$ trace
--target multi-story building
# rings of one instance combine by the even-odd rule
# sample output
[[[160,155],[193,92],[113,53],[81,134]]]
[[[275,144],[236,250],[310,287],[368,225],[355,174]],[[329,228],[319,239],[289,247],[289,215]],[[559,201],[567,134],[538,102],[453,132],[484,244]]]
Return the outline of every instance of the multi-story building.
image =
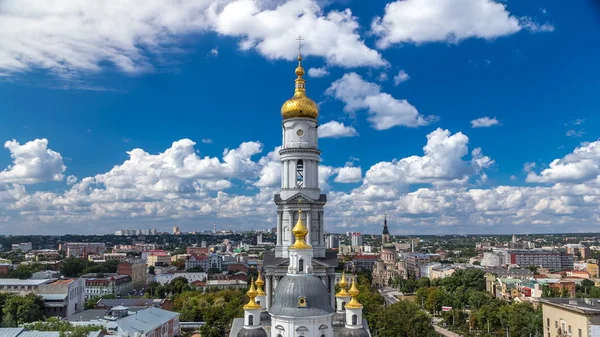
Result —
[[[350,234],[351,246],[362,246],[363,242],[362,238],[362,234],[357,232],[354,232]]]
[[[41,250],[32,250],[26,253],[25,256],[26,260],[45,261],[55,261],[59,259],[60,255],[58,250],[47,249],[43,249]]]
[[[186,253],[192,255],[208,255],[210,252],[209,248],[205,246],[201,247],[187,247],[186,249]]]
[[[561,337],[565,336],[580,337],[593,337],[600,336],[600,304],[597,300],[591,299],[545,298],[541,299],[543,315],[543,337]]]
[[[598,263],[587,262],[587,269],[586,267],[587,272],[591,275],[592,278],[598,278],[599,276],[599,267]]]
[[[180,335],[179,313],[154,307],[151,307],[136,311],[129,310],[130,308],[119,305],[108,310],[102,309],[91,309],[69,317],[68,320],[73,323],[79,325],[96,325],[103,326],[110,336],[125,337],[129,336],[148,337],[176,337]]]
[[[148,266],[163,266],[170,265],[171,261],[170,260],[170,254],[166,252],[155,252],[148,255],[147,258],[146,262]]]
[[[85,279],[85,284],[86,298],[88,299],[107,295],[122,296],[129,294],[133,288],[131,277],[129,275],[109,274],[97,275],[99,274],[86,274],[81,277]]]
[[[12,250],[19,250],[23,252],[27,252],[33,249],[32,247],[32,243],[30,242],[26,243],[22,243],[12,244]]]
[[[329,235],[326,240],[327,248],[328,249],[338,249],[339,247],[339,238],[336,236],[338,235],[330,234]]]
[[[86,257],[91,254],[96,255],[101,255],[106,251],[106,247],[105,243],[101,243],[97,242],[87,243],[68,242],[66,243],[61,243],[58,250],[66,252],[66,256],[73,257]]]
[[[361,270],[367,270],[371,271],[374,267],[376,262],[379,258],[379,256],[374,254],[370,255],[366,254],[358,255],[353,256],[351,261],[348,263],[346,263],[346,271],[354,273]]]
[[[197,281],[206,282],[208,275],[206,272],[177,272],[179,273],[165,274],[154,275],[154,281],[164,285],[170,283],[174,279],[178,277],[182,277],[188,280],[188,284]]]
[[[72,278],[68,279],[61,279],[40,285],[38,289],[38,295],[44,299],[44,313],[46,317],[57,316],[65,318],[82,311],[85,309],[85,280],[80,278]]]
[[[145,286],[147,281],[147,264],[142,260],[130,260],[128,261],[124,261],[120,263],[117,268],[117,274],[126,275],[130,275],[132,282],[134,288],[139,289]]]
[[[222,269],[222,264],[223,260],[220,254],[211,254],[209,255],[191,255],[186,262],[185,266],[186,270],[197,267],[201,267],[205,272],[212,268],[220,270]]]
[[[573,269],[574,264],[573,255],[559,250],[537,249],[533,249],[529,250],[509,250],[508,255],[509,259],[508,263],[512,265],[517,265],[521,267],[535,266],[539,266],[553,270]]]
[[[46,317],[55,316],[66,317],[69,315],[84,310],[84,304],[85,294],[84,281],[81,279],[28,279],[24,280],[16,279],[0,279],[0,292],[5,292],[17,294],[22,296],[31,293],[41,296],[44,301],[44,313]]]
[[[430,258],[429,254],[415,253],[404,253],[404,259],[406,267],[408,274],[417,278],[421,278],[421,266],[430,263]]]
[[[103,255],[103,259],[106,261],[123,261],[127,259],[127,254],[125,253],[104,253]]]
[[[571,254],[575,256],[579,259],[585,259],[590,258],[591,254],[591,252],[590,248],[586,247],[585,245],[579,244],[567,244],[563,246],[566,248],[567,254]]]

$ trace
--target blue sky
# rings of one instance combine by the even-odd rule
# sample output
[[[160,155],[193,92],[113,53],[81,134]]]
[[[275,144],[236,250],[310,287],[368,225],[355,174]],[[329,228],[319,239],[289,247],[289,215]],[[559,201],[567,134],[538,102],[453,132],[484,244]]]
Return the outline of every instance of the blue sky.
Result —
[[[270,200],[277,189],[279,169],[275,148],[280,144],[280,105],[292,95],[297,35],[303,35],[308,94],[320,107],[322,166],[322,187],[329,195],[326,227],[332,231],[379,232],[384,213],[388,211],[392,233],[510,233],[595,231],[600,220],[600,142],[597,93],[600,49],[591,37],[600,34],[600,8],[591,1],[576,1],[567,6],[558,1],[424,0],[387,1],[241,0],[162,2],[140,8],[137,1],[122,1],[119,6],[73,2],[53,4],[6,1],[0,7],[0,141],[7,143],[0,155],[0,233],[111,233],[114,229],[154,227],[164,231],[176,224],[188,231],[206,229],[215,221],[224,229],[268,228],[273,225],[275,207]]]

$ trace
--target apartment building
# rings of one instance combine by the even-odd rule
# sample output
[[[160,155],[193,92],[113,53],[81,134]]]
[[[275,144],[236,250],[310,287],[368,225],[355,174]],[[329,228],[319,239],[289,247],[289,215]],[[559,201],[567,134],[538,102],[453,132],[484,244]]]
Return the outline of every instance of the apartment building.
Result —
[[[87,274],[82,276],[85,281],[85,287],[86,299],[101,297],[105,295],[124,296],[129,294],[133,288],[131,277],[129,275],[109,274]]]
[[[555,298],[541,298],[543,317],[543,331],[544,337],[560,337],[564,336],[581,337],[595,337],[600,336],[600,302],[596,299],[577,299]]]
[[[130,276],[132,281],[133,287],[137,289],[144,287],[146,285],[148,276],[147,271],[147,264],[142,260],[132,260],[128,261],[124,261],[120,263],[117,268],[117,274],[126,275]]]
[[[102,255],[106,251],[106,247],[105,243],[94,242],[90,243],[66,242],[68,243],[61,243],[58,250],[66,252],[66,256],[84,258],[91,254],[94,255]]]
[[[517,265],[522,267],[533,266],[539,266],[553,270],[573,269],[574,263],[573,255],[561,250],[533,249],[529,250],[512,250],[508,251],[509,263],[512,265]]]
[[[430,263],[430,254],[414,253],[404,253],[404,258],[406,269],[408,273],[416,278],[421,278],[421,266],[425,265]]]

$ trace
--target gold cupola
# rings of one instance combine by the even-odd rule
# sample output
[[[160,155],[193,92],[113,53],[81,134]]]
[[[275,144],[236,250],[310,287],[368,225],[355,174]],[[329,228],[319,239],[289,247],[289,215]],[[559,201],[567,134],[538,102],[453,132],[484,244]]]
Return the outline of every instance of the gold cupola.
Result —
[[[338,284],[340,288],[340,291],[334,296],[339,297],[350,297],[350,294],[346,291],[346,287],[348,286],[345,275],[345,270],[342,275],[342,277],[339,283]]]
[[[258,276],[255,282],[254,283],[256,287],[256,290],[257,296],[266,296],[266,294],[262,288],[262,287],[264,284],[264,282],[261,277],[261,273],[259,270],[258,275]]]
[[[300,208],[298,211],[298,220],[295,226],[293,227],[292,232],[295,237],[295,243],[288,248],[295,249],[310,249],[313,247],[306,243],[305,237],[308,233],[308,229],[304,224],[302,218],[302,211]]]
[[[357,287],[356,286],[356,277],[354,277],[352,283],[350,290],[348,292],[349,294],[352,298],[349,303],[346,304],[346,308],[354,309],[358,309],[363,308],[363,305],[358,302],[357,297],[360,293]]]
[[[250,287],[246,294],[250,299],[248,303],[242,308],[247,309],[261,309],[262,307],[254,301],[257,295],[257,291],[255,289],[254,285],[254,281],[252,278],[250,285]]]
[[[306,96],[305,80],[303,77],[305,73],[304,69],[301,64],[302,58],[300,51],[298,57],[298,65],[295,71],[297,77],[295,81],[295,91],[294,96],[285,102],[281,108],[281,112],[283,119],[293,118],[297,117],[304,118],[311,118],[316,119],[318,116],[318,107],[316,103]]]

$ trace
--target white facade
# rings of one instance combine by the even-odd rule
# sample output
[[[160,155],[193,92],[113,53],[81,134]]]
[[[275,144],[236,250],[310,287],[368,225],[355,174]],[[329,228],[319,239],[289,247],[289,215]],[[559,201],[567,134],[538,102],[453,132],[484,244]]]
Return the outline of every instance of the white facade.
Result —
[[[333,314],[325,316],[314,317],[292,318],[285,319],[272,317],[271,326],[271,337],[333,337],[333,331],[331,327],[331,319]]]
[[[165,284],[169,283],[174,279],[178,277],[183,277],[188,280],[189,284],[195,281],[206,281],[208,274],[204,272],[181,272],[183,273],[162,274],[158,275],[154,275],[154,281],[164,285]]]

